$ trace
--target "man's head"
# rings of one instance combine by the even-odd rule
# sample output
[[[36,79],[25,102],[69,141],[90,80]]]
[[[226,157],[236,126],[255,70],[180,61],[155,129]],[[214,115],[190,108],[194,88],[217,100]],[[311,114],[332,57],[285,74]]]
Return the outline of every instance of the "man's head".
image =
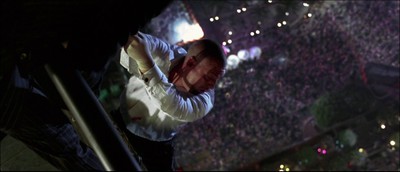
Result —
[[[226,58],[223,50],[219,44],[212,40],[208,39],[203,39],[194,43],[189,47],[188,52],[178,73],[178,80],[174,84],[179,88],[184,91],[190,92],[196,94],[203,92],[207,90],[215,87],[216,83],[223,75],[225,70],[226,62]]]

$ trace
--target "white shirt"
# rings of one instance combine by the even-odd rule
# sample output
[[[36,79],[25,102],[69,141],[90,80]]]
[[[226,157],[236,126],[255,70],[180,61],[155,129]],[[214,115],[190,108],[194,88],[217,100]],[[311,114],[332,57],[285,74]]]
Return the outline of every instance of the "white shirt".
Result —
[[[163,141],[170,140],[178,131],[183,125],[201,118],[205,116],[212,109],[214,101],[214,90],[212,89],[197,95],[192,95],[188,93],[179,92],[172,83],[168,82],[168,76],[170,68],[174,65],[176,61],[184,57],[187,52],[182,48],[168,43],[150,35],[138,32],[144,37],[145,41],[148,45],[152,57],[156,65],[148,71],[142,75],[139,71],[138,67],[135,61],[129,57],[122,47],[121,51],[120,64],[132,74],[127,84],[125,89],[121,95],[121,113],[128,130],[134,134],[155,141]]]

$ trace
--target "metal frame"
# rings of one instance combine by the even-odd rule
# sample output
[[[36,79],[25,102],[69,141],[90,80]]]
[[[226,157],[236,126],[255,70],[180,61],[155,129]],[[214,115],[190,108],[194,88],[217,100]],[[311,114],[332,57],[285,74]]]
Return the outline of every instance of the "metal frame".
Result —
[[[43,68],[49,79],[52,84],[58,92],[66,107],[77,124],[89,145],[98,156],[105,169],[108,171],[142,171],[140,166],[116,129],[102,106],[82,76],[77,70],[63,66],[51,64],[44,64]]]

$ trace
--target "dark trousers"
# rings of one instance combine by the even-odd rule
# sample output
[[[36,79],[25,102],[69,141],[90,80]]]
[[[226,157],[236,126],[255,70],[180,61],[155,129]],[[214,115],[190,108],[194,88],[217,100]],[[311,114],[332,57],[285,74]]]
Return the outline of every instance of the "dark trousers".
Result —
[[[132,133],[126,128],[119,110],[115,110],[110,113],[111,114],[111,118],[115,123],[118,127],[120,131],[124,133],[128,141],[128,145],[137,156],[139,156],[139,161],[144,165],[147,170],[152,171],[175,171],[176,166],[176,162],[174,156],[174,139],[167,141],[154,141],[143,138]]]

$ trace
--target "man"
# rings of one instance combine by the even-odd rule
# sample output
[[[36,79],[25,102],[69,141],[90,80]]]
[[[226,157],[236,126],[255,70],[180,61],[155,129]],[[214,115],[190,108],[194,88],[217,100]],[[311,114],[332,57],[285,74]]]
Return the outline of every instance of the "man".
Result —
[[[224,74],[226,63],[226,59],[223,51],[219,44],[209,39],[204,39],[196,41],[189,47],[188,51],[180,47],[168,43],[150,35],[139,32],[139,33],[129,38],[128,42],[122,50],[120,62],[132,75],[121,97],[121,102],[120,113],[111,114],[119,126],[124,131],[133,150],[141,157],[146,168],[150,170],[166,170],[171,171],[175,170],[174,163],[174,153],[173,140],[181,127],[188,123],[193,122],[204,117],[212,109],[214,101],[214,88],[218,80]]]

